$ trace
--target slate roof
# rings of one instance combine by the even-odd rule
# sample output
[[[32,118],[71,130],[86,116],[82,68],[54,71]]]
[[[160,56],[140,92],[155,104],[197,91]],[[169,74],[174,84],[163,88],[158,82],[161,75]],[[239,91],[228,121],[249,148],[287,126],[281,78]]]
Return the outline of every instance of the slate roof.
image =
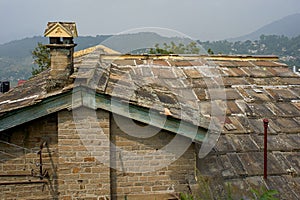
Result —
[[[162,55],[107,55],[102,47],[97,47],[75,58],[74,84],[67,86],[61,90],[47,93],[45,87],[49,71],[44,72],[0,97],[0,114],[35,104],[50,96],[55,96],[71,89],[77,85],[85,85],[93,89],[100,94],[105,94],[134,105],[163,112],[166,107],[174,118],[181,119],[201,127],[209,128],[211,117],[222,124],[222,132],[214,149],[208,156],[199,160],[198,165],[200,172],[206,175],[222,177],[223,181],[230,182],[236,189],[241,187],[248,189],[262,185],[281,191],[281,199],[300,199],[300,77],[291,71],[286,64],[280,62],[276,56],[234,56]],[[268,180],[263,179],[263,118],[269,118],[268,157]],[[217,110],[216,114],[225,113],[224,119],[220,116],[212,116],[212,110]]]

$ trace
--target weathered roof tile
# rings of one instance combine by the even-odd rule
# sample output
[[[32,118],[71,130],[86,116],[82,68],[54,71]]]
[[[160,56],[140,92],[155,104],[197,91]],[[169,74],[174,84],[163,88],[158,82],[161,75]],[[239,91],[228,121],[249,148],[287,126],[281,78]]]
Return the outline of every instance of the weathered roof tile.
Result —
[[[282,132],[285,133],[299,133],[299,124],[292,118],[278,118],[273,121],[280,127]]]
[[[241,114],[242,112],[240,108],[238,106],[235,101],[227,101],[227,107],[228,113],[227,113],[228,115],[237,114]]]
[[[229,160],[230,160],[231,163],[238,175],[243,176],[243,175],[247,175],[246,169],[237,153],[228,153],[227,155]]]
[[[234,145],[233,143],[232,145],[232,140],[230,136],[231,135],[221,135],[218,140],[217,144],[215,146],[216,151],[224,153],[224,152],[228,153],[231,152],[235,152],[236,150],[235,146]]]
[[[297,193],[291,188],[287,178],[284,176],[272,176],[268,177],[267,183],[266,181],[268,188],[273,189],[275,189],[281,194],[279,195],[280,199],[299,199],[299,194]],[[281,187],[278,187],[279,186]]]
[[[231,137],[237,152],[252,151],[258,151],[259,149],[258,145],[256,143],[250,136],[251,135],[234,135],[232,134],[228,137]]]
[[[292,72],[289,68],[285,67],[275,67],[271,68],[267,68],[267,70],[275,76],[284,77],[297,77],[298,75]]]
[[[289,143],[284,140],[281,135],[268,135],[268,150],[271,151],[291,151],[293,148]],[[260,149],[261,150],[263,149],[264,145],[264,137],[263,135],[259,135],[253,134],[251,136]]]
[[[255,67],[251,66],[253,67],[246,67],[242,68],[243,71],[248,74],[252,77],[271,77],[272,75],[272,73],[271,73],[264,68],[259,67]]]
[[[298,99],[298,96],[290,91],[289,89],[285,88],[269,88],[265,90],[277,101],[288,101],[296,99]]]
[[[185,74],[188,78],[201,78],[203,77],[197,69],[193,67],[189,68],[183,68],[183,70]]]
[[[250,153],[238,153],[238,155],[240,158],[246,170],[248,175],[262,175],[263,173],[263,158],[264,160],[263,152],[252,152]],[[279,164],[276,158],[270,153],[268,153],[268,174],[280,174],[285,173],[285,171]]]
[[[247,188],[262,183],[267,184],[271,188],[275,188],[287,192],[291,190],[299,191],[299,178],[294,178],[286,172],[286,167],[293,167],[299,175],[300,167],[299,161],[300,135],[300,80],[299,76],[291,72],[285,64],[278,62],[275,57],[229,56],[215,56],[135,55],[104,55],[105,51],[98,46],[92,51],[75,58],[75,72],[72,76],[76,84],[67,86],[63,89],[47,93],[49,71],[44,72],[0,97],[0,115],[32,105],[45,99],[50,96],[58,95],[77,86],[82,84],[95,90],[99,93],[146,108],[162,111],[167,107],[171,112],[173,117],[206,128],[211,124],[214,129],[223,131],[213,151],[198,163],[200,171],[208,174],[221,175],[233,183],[238,183]],[[269,148],[268,159],[270,177],[265,181],[261,179],[263,172],[263,135],[264,131],[263,118],[269,118],[268,136],[268,144]],[[295,193],[281,196],[288,199],[299,197]],[[280,188],[283,184],[287,184],[286,188]]]

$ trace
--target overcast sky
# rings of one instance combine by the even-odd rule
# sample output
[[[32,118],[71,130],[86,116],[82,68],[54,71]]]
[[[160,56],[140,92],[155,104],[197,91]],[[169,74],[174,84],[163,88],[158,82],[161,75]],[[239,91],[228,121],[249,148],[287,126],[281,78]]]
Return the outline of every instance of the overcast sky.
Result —
[[[217,40],[240,36],[254,31],[264,25],[291,14],[300,13],[300,0],[180,0],[104,0],[17,0],[0,0],[0,44],[8,41],[36,35],[42,35],[48,21],[76,21],[78,28],[79,35],[89,35],[114,34],[126,31],[133,28],[152,27],[159,27],[172,29],[183,33],[193,38],[202,40]]]

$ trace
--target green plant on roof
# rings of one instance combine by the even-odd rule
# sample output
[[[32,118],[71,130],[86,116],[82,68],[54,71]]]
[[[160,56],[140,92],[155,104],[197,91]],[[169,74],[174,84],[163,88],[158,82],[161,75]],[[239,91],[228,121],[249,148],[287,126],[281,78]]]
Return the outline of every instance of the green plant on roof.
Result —
[[[275,196],[279,194],[280,193],[276,190],[269,190],[265,187],[261,187],[259,190],[253,189],[250,190],[253,195],[252,197],[239,197],[235,194],[234,193],[232,185],[228,183],[224,185],[224,189],[223,192],[217,194],[213,191],[212,191],[210,186],[211,184],[210,179],[198,173],[197,179],[198,187],[198,191],[194,194],[180,193],[179,198],[181,200],[234,200],[238,198],[240,200],[245,200],[244,198],[248,199],[257,200],[280,200]]]
[[[256,196],[258,200],[279,200],[279,199],[275,197],[275,196],[279,194],[280,193],[276,190],[269,190],[264,187],[260,188],[260,190],[251,189],[251,192]]]
[[[194,199],[193,195],[189,194],[180,193],[180,199],[183,200],[194,200]]]

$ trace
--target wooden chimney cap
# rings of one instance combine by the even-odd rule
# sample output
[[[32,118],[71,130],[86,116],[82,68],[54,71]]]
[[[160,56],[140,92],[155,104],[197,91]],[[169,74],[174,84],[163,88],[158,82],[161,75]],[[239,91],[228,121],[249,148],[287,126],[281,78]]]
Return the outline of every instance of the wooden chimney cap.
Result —
[[[44,36],[47,37],[58,37],[69,38],[73,38],[78,37],[77,29],[76,26],[75,22],[48,22],[47,27],[44,33]]]

